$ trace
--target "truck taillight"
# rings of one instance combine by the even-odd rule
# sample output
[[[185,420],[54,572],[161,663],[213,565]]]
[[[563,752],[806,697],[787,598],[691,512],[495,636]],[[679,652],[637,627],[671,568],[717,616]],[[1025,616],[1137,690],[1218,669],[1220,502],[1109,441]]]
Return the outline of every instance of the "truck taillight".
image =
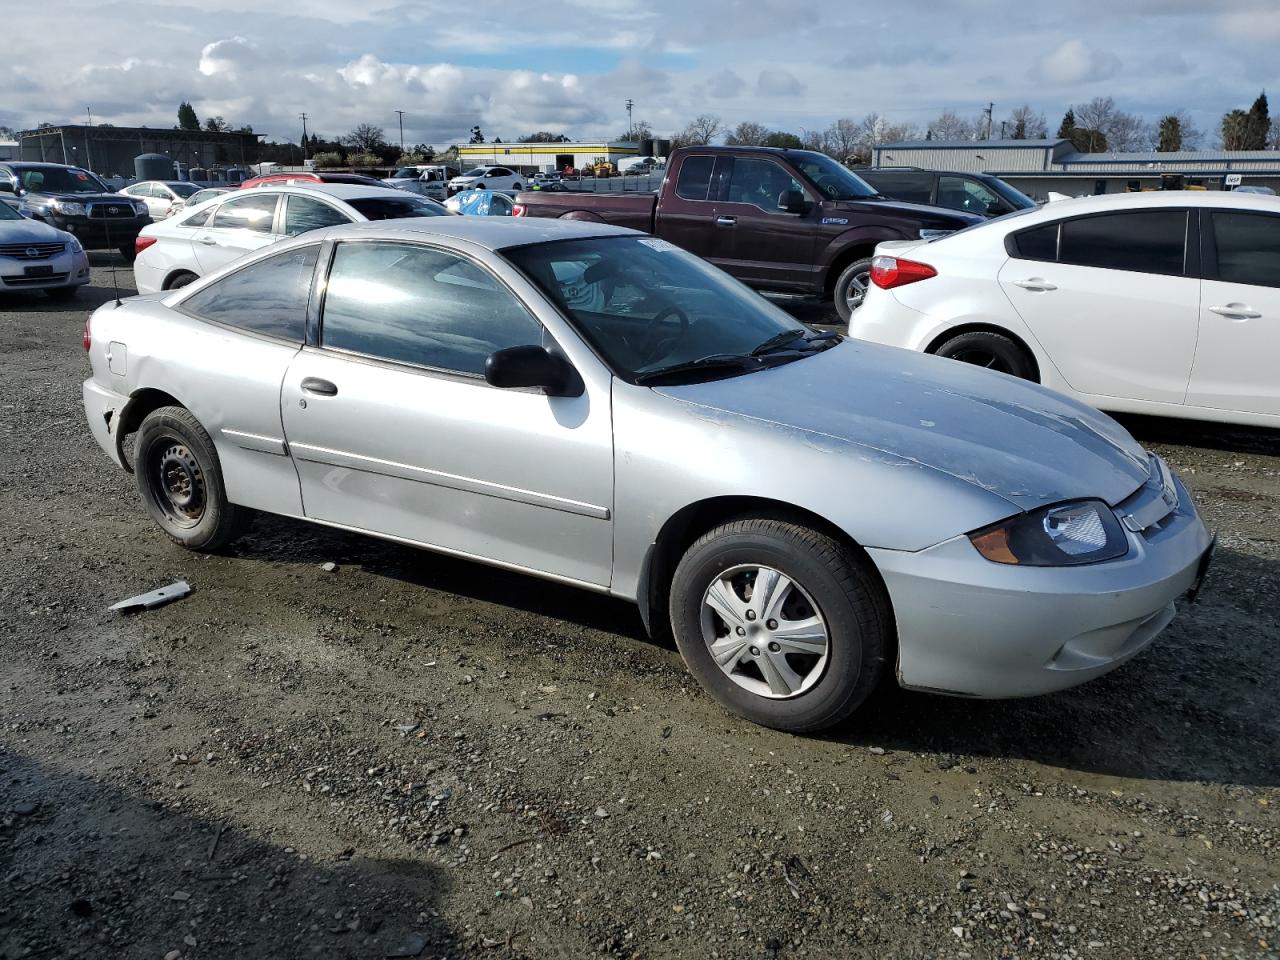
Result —
[[[135,240],[135,255],[140,254],[146,249],[157,242],[157,238],[153,237],[138,235]]]
[[[82,339],[82,343],[83,347],[86,352],[91,349],[92,342],[91,327],[92,315],[86,318],[83,330]]]
[[[890,256],[876,256],[872,262],[870,274],[871,282],[883,289],[892,289],[936,276],[938,272],[932,267],[923,263]]]
[[[527,215],[526,207],[521,204],[513,204],[512,216],[519,217]]]

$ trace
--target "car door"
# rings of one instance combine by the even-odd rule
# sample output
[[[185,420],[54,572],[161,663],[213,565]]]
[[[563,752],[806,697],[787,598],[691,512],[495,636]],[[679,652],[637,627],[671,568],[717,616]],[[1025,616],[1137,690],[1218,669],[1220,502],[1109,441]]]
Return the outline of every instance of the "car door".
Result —
[[[719,183],[715,176],[717,157],[713,155],[688,154],[682,160],[673,185],[667,184],[661,192],[656,215],[655,234],[696,255],[706,258],[711,254],[713,242],[715,195],[712,191],[713,180]]]
[[[708,259],[735,276],[755,286],[781,289],[808,284],[816,269],[813,248],[817,235],[813,225],[813,213],[817,206],[800,181],[775,160],[763,157],[726,158],[727,168],[722,176],[720,194],[713,208],[715,228],[712,232]],[[789,212],[779,206],[791,191],[799,192],[810,205],[805,212]]]
[[[255,191],[231,198],[218,205],[204,226],[195,233],[193,248],[202,273],[210,273],[248,253],[277,241],[280,237],[275,231],[276,207],[281,194],[274,192]]]
[[[612,436],[609,379],[589,372],[580,397],[549,397],[539,390],[495,389],[483,379],[484,360],[496,349],[533,344],[556,345],[524,300],[477,259],[433,245],[405,241],[353,240],[336,243],[326,284],[317,342],[300,353],[286,376],[281,399],[286,436],[300,476],[304,511],[309,518],[598,587],[610,583],[612,548]],[[512,278],[529,300],[539,297],[523,279]]]
[[[1056,221],[1013,234],[1008,245],[1011,256],[998,270],[999,285],[1072,389],[1087,395],[1177,404],[1184,403],[1196,344],[1200,288],[1195,224],[1185,209],[1131,209]]]
[[[1277,359],[1280,355],[1280,214],[1237,210],[1212,210],[1201,213],[1204,258],[1199,335],[1187,398],[1188,405],[1280,416],[1280,378],[1277,374]]]

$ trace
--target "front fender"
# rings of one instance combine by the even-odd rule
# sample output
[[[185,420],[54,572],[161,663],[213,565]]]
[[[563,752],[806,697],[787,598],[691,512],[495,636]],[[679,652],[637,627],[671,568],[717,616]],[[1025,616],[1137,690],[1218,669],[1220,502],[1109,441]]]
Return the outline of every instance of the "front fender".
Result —
[[[917,239],[905,235],[900,231],[881,225],[869,225],[851,228],[837,235],[827,245],[820,256],[823,268],[828,269],[835,263],[843,259],[845,254],[850,250],[863,249],[870,251],[879,243],[888,241]]]

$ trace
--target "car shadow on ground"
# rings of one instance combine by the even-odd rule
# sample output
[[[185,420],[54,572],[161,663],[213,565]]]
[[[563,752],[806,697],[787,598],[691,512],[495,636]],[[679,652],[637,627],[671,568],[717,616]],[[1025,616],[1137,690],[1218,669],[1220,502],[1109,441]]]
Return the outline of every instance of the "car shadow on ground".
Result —
[[[1118,421],[1139,441],[1191,446],[1245,454],[1255,454],[1280,457],[1280,429],[1275,429],[1175,418],[1170,418],[1131,414],[1110,414]]]
[[[441,870],[420,860],[372,860],[350,850],[332,854],[315,852],[307,859],[251,835],[234,821],[216,821],[125,792],[118,787],[61,770],[0,748],[0,873],[5,879],[6,896],[0,899],[0,956],[65,956],[97,943],[104,956],[160,958],[173,950],[187,956],[254,958],[412,956],[461,956],[461,942],[435,914],[450,888]],[[194,767],[183,778],[198,778],[204,768]]]
[[[1275,711],[1271,693],[1280,683],[1280,664],[1272,650],[1280,599],[1280,565],[1236,550],[1221,549],[1202,604],[1182,607],[1176,622],[1143,653],[1114,672],[1081,687],[1044,697],[1004,701],[972,700],[911,692],[888,684],[844,724],[820,739],[847,745],[882,746],[913,753],[975,758],[1021,759],[1070,770],[1141,779],[1214,782],[1254,786],[1280,786],[1280,715]],[[318,565],[332,560],[419,587],[519,610],[669,649],[669,641],[649,641],[633,604],[531,577],[287,519],[262,516],[236,551],[245,559]],[[1271,585],[1239,592],[1236,583]]]

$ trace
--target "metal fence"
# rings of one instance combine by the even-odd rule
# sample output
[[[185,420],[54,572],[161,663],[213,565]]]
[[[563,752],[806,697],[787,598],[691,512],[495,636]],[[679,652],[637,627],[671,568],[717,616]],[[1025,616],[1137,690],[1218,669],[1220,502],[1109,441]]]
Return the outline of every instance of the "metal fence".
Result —
[[[614,177],[602,178],[587,177],[576,180],[561,180],[567,190],[574,192],[615,193],[654,193],[660,188],[664,174],[659,173],[654,175],[632,176],[623,175]]]

